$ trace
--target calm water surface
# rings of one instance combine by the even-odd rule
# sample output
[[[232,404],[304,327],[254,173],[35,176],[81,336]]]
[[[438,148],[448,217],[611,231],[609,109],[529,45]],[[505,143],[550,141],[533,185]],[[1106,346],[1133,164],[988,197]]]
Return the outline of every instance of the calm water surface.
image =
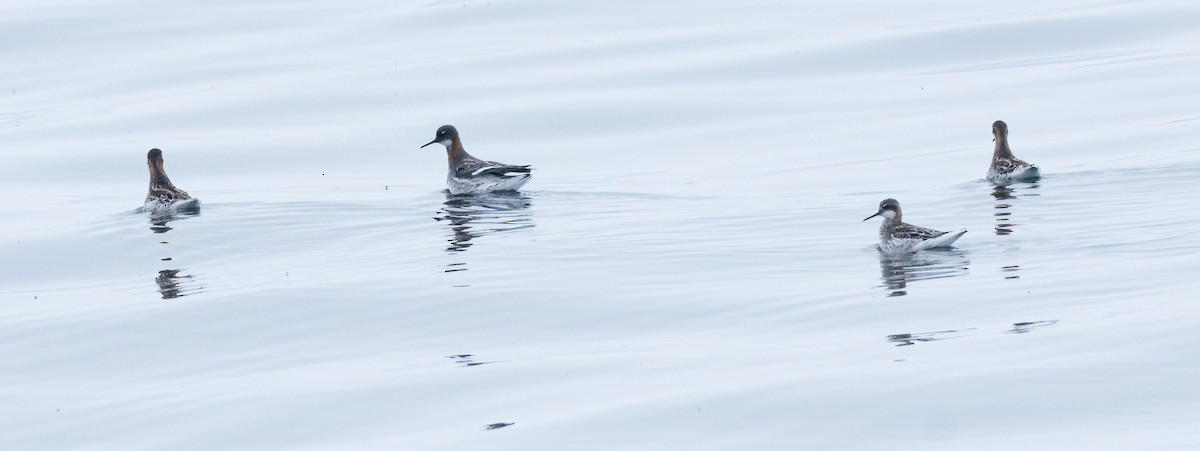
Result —
[[[141,4],[58,1],[0,5],[0,208],[0,449],[1188,449],[1200,446],[1199,317],[1193,276],[1200,267],[1200,147],[1200,36],[1191,2],[960,2],[821,4],[778,2],[556,2],[494,1]],[[419,149],[444,122],[456,125],[473,155],[537,168],[523,193],[458,199],[444,193],[445,155],[436,148]],[[939,229],[969,229],[953,249],[892,258],[875,251],[878,221],[862,222],[886,196],[901,200],[907,222]],[[156,222],[136,212],[146,190],[145,151],[162,147],[172,181],[204,201],[200,214]],[[996,118],[1009,122],[1014,153],[1043,167],[1042,181],[999,188],[983,183]]]

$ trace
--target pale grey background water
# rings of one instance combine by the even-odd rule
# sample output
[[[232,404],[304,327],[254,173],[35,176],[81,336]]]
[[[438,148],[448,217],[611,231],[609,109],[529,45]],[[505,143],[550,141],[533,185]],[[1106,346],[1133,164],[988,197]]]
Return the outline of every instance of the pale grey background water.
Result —
[[[165,3],[25,2],[0,4],[0,344],[0,449],[1186,449],[1199,446],[1200,308],[1196,308],[1200,138],[1200,8],[1189,2],[924,2],[919,4],[771,2],[554,2],[532,1]],[[538,168],[523,194],[463,202],[444,195],[444,153],[420,146],[444,123],[456,124],[474,155]],[[901,200],[908,221],[931,228],[968,228],[957,248],[896,260],[873,250],[878,222],[861,223],[885,196]],[[136,212],[146,189],[145,151],[162,147],[171,179],[205,202],[201,215],[155,225]],[[991,149],[990,122],[1008,120],[1015,154],[1043,166],[1044,180],[998,192],[981,181]]]

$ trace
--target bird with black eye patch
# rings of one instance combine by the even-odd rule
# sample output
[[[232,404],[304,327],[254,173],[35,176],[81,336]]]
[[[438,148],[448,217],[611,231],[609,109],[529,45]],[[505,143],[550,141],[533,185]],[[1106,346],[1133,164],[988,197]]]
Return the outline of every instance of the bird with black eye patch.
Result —
[[[148,192],[141,210],[154,216],[164,216],[176,213],[193,212],[199,209],[200,201],[181,189],[175,187],[165,172],[162,153],[160,149],[154,148],[147,153],[147,162],[150,178]]]
[[[877,212],[862,221],[881,215],[884,219],[879,230],[880,241],[879,249],[886,253],[909,253],[929,249],[948,247],[968,231],[964,229],[953,232],[946,232],[915,226],[902,222],[902,213],[898,200],[889,198],[882,201]]]
[[[512,165],[479,159],[467,153],[462,145],[462,141],[456,128],[450,125],[443,125],[437,129],[434,139],[420,148],[436,143],[446,147],[448,159],[447,187],[451,194],[477,194],[498,191],[516,191],[530,180],[532,169],[527,165]]]
[[[1016,182],[1026,182],[1035,181],[1040,178],[1040,170],[1036,165],[1028,163],[1015,157],[1009,147],[1008,136],[1008,125],[1003,121],[998,120],[993,123],[992,129],[995,145],[992,160],[986,178],[988,182],[1001,185]]]

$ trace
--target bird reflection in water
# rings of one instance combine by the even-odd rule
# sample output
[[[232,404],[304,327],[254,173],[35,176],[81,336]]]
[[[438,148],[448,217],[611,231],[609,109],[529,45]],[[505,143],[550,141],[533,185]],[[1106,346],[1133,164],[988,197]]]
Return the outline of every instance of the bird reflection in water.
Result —
[[[880,253],[879,257],[883,287],[890,291],[888,297],[903,296],[907,294],[908,284],[919,281],[959,276],[967,274],[970,262],[965,251],[958,249],[949,249],[945,250],[928,250],[912,254],[899,255]]]
[[[443,207],[434,219],[440,221],[445,221],[451,232],[447,252],[463,252],[472,246],[477,237],[534,227],[530,213],[530,198],[517,192],[497,192],[480,195],[457,196],[448,194]]]
[[[887,335],[887,341],[897,346],[909,346],[924,342],[930,342],[963,337],[974,333],[975,328],[969,328],[965,329],[947,330],[940,331],[916,333],[906,333]]]
[[[150,215],[150,230],[156,233],[165,233],[174,229],[167,224],[173,221],[181,220],[200,215],[198,210],[193,211],[178,212],[167,214],[160,214]]]
[[[180,269],[170,269],[166,270],[160,270],[156,279],[162,299],[173,299],[191,294],[191,293],[199,290],[190,288],[180,283],[192,282],[193,276],[189,275],[179,275]]]
[[[158,292],[164,300],[178,298],[199,292],[203,288],[190,286],[195,282],[193,274],[179,274],[184,269],[169,268],[158,271],[155,281],[158,288]],[[196,215],[199,213],[167,216],[157,216],[151,218],[151,231],[156,234],[164,234],[174,229],[167,224],[173,221]],[[169,246],[171,242],[159,240],[158,244]],[[172,257],[165,257],[160,261],[173,261]]]
[[[1038,196],[1037,192],[1024,192],[1018,196],[1018,189],[1022,191],[1036,190],[1040,186],[1036,183],[1027,183],[1016,185],[998,185],[994,187],[991,194],[996,200],[994,207],[997,210],[994,215],[996,221],[995,230],[995,235],[1008,235],[1013,233],[1013,229],[1017,224],[1012,221],[1013,206],[1019,197],[1032,196]]]
[[[170,221],[158,219],[160,220],[154,220],[150,223],[152,224],[150,228],[154,233],[165,233],[173,229],[165,224]]]
[[[993,214],[996,219],[995,234],[999,236],[1011,235],[1018,224],[1013,222],[1013,210],[1017,200],[1023,197],[1035,197],[1041,195],[1036,191],[1039,187],[1038,182],[1003,185],[994,186],[991,194],[996,200],[994,207],[997,211]],[[1019,279],[1021,266],[1017,264],[1002,265],[1000,269],[1006,279]]]
[[[1033,321],[1013,323],[1013,328],[1007,331],[1008,333],[1019,334],[1028,333],[1038,328],[1053,326],[1057,324],[1058,320],[1043,320],[1039,321]]]

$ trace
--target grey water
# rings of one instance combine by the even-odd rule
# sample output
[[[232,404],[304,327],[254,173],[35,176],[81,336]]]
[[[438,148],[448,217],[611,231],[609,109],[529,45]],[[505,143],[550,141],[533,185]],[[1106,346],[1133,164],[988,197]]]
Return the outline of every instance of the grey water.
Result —
[[[1200,447],[1199,310],[1193,276],[1200,267],[1200,170],[1199,7],[1189,2],[851,2],[559,2],[535,1],[111,3],[62,1],[0,4],[0,276],[0,449],[1165,449]],[[456,125],[473,156],[536,168],[522,192],[466,197],[445,194],[445,153],[423,145],[445,123]],[[907,222],[941,230],[968,229],[952,248],[896,257],[877,252],[877,220],[862,222],[886,196],[901,200]],[[172,182],[203,201],[199,213],[157,221],[137,212],[146,190],[145,152],[161,147]],[[1042,166],[1042,180],[997,188],[982,181],[992,149],[990,124],[1007,120],[1014,154]]]

